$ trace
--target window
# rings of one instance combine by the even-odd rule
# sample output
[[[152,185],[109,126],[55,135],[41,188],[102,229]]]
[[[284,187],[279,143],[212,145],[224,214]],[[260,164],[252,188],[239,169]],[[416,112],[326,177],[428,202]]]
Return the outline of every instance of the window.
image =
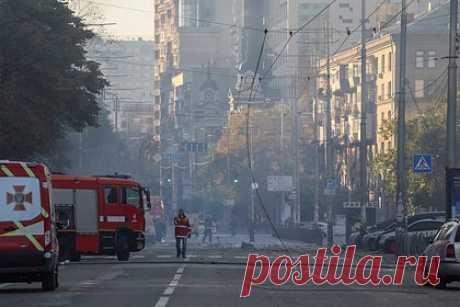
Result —
[[[435,68],[436,66],[436,51],[429,51],[428,54],[428,68]]]
[[[118,193],[117,195],[118,189],[115,187],[105,187],[104,189],[105,203],[108,204],[114,204],[118,203]]]
[[[381,73],[385,73],[385,55],[382,55],[381,58]]]
[[[444,224],[440,229],[436,235],[434,241],[447,240],[448,240],[453,230],[454,229],[453,224],[449,223],[450,224]],[[458,237],[458,232],[457,235]]]
[[[423,98],[425,96],[424,89],[424,80],[415,80],[415,90],[414,88],[415,94],[415,98]]]
[[[388,55],[388,71],[392,71],[392,53],[391,51]]]
[[[385,86],[382,82],[381,87],[381,99],[384,100],[385,98]]]
[[[391,81],[388,81],[387,86],[387,97],[390,99],[392,96],[392,85]]]
[[[420,231],[437,230],[442,224],[442,222],[434,221],[422,221],[424,222],[420,222],[416,223],[409,227],[408,231]]]
[[[455,242],[460,242],[460,227],[457,227],[457,231],[455,239]]]
[[[125,204],[133,205],[139,207],[141,206],[140,190],[136,187],[123,187],[122,190],[122,203]]]
[[[383,141],[380,146],[380,153],[383,154],[385,153],[385,144]]]
[[[383,126],[385,122],[385,114],[383,111],[381,114],[381,125]]]
[[[391,120],[392,119],[392,115],[391,111],[388,111],[388,120]]]
[[[416,68],[424,68],[424,51],[417,51],[416,54]]]

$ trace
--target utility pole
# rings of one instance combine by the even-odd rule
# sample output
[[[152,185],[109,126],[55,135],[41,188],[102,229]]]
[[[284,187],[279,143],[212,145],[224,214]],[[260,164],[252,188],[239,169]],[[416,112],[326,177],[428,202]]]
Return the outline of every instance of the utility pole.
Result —
[[[177,192],[176,181],[175,162],[175,158],[172,154],[171,156],[171,190],[172,206],[172,210],[173,214],[175,214],[177,210]],[[177,147],[178,146],[174,145],[174,150],[173,152],[175,153],[177,149]]]
[[[450,21],[449,52],[448,77],[448,95],[447,118],[447,169],[456,168],[456,130],[457,120],[456,116],[457,108],[457,39],[458,7],[458,0],[450,0]],[[453,217],[451,199],[450,195],[447,195],[446,202],[446,218],[449,219]]]
[[[293,220],[295,224],[300,224],[300,204],[299,173],[299,139],[299,119],[298,104],[296,90],[296,82],[295,77],[292,81],[291,85],[292,105],[292,142],[294,158],[294,174],[295,198],[293,214]]]
[[[361,213],[361,223],[366,224],[367,222],[366,209],[368,201],[367,172],[367,133],[366,128],[368,98],[367,75],[367,62],[366,39],[366,7],[365,0],[361,0],[362,15],[361,22],[361,110],[360,133],[360,191]]]
[[[114,110],[115,116],[114,120],[115,132],[118,132],[118,118],[119,104],[119,100],[117,95],[115,95],[114,104]]]
[[[326,121],[325,125],[326,129],[325,152],[326,168],[326,178],[334,178],[334,173],[333,148],[331,120],[331,85],[330,44],[330,35],[329,20],[330,16],[328,13],[326,24],[326,28],[327,64],[327,73],[326,80],[327,78],[326,101],[325,111],[326,113]],[[328,225],[328,229],[327,233],[328,237],[328,246],[331,246],[333,243],[333,225],[334,221],[333,212],[333,196],[327,196],[328,211],[327,209]]]
[[[249,234],[250,242],[253,243],[255,242],[254,225],[255,227],[255,192],[258,187],[257,188],[257,183],[252,182],[251,185],[251,193],[250,197],[251,199],[249,211]],[[254,132],[254,128],[255,127],[251,126],[249,127],[250,131],[250,152],[252,152],[253,154],[253,144]],[[253,155],[252,153],[250,162],[252,171],[254,168],[254,154]]]
[[[400,49],[399,56],[400,60],[399,65],[399,84],[398,107],[398,122],[396,138],[397,138],[397,197],[396,202],[397,206],[397,218],[400,219],[406,215],[406,182],[405,159],[405,137],[406,132],[405,121],[405,106],[406,102],[405,91],[406,67],[406,47],[407,21],[406,0],[402,0],[400,42]]]
[[[315,166],[315,184],[314,203],[314,207],[313,220],[316,225],[319,221],[319,211],[320,189],[320,151],[318,132],[318,122],[317,118],[318,114],[318,104],[315,99],[313,110],[314,114],[314,123],[313,121],[314,129],[314,142],[315,158],[314,162]]]

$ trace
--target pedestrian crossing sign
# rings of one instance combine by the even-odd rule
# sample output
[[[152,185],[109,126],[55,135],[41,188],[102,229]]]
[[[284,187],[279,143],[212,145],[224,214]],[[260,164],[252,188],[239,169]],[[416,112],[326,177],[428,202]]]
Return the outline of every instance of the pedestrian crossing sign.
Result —
[[[418,155],[414,155],[413,164],[413,171],[416,173],[432,173],[432,156],[430,155],[424,154],[420,154]]]

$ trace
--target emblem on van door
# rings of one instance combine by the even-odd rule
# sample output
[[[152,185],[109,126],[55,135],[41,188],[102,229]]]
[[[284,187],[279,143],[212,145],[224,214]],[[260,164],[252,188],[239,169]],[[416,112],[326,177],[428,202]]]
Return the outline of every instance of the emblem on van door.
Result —
[[[12,193],[7,192],[6,197],[7,195],[7,205],[9,206],[14,203],[14,207],[13,211],[26,211],[26,204],[28,205],[32,205],[32,194],[31,192],[27,193],[24,193],[25,187],[26,186],[20,185],[16,186],[15,184],[13,187],[14,192]]]

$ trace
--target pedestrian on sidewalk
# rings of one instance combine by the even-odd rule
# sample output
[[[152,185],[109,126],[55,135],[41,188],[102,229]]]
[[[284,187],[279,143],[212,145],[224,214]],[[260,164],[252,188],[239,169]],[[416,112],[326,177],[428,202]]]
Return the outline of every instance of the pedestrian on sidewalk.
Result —
[[[191,226],[188,218],[185,214],[183,209],[178,209],[178,215],[174,219],[175,230],[176,244],[176,257],[178,258],[181,256],[186,259],[186,252],[187,238],[189,238],[191,233]]]

